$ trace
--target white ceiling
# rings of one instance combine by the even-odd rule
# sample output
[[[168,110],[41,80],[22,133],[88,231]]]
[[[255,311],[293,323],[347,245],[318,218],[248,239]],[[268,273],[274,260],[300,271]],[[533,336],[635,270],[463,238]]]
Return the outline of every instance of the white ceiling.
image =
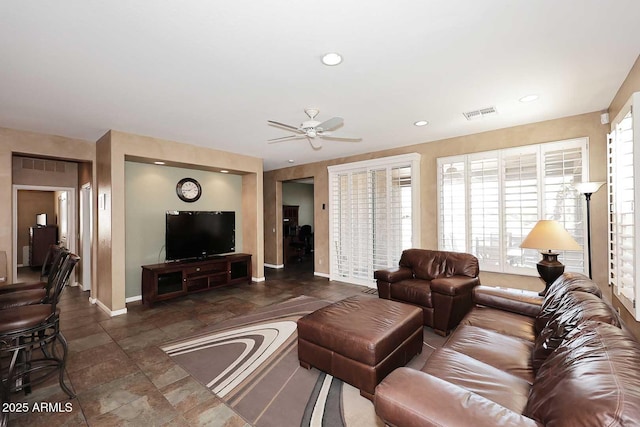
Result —
[[[73,0],[43,1],[3,0],[0,9],[0,126],[67,136],[95,141],[110,129],[180,141],[263,158],[265,171],[287,166],[289,158],[300,164],[606,109],[640,53],[640,0],[484,0],[430,1],[385,0],[265,1]],[[320,121],[339,115],[346,120],[339,133],[363,137],[361,142],[324,141],[322,150],[314,151],[305,140],[267,144],[266,140],[290,134],[266,123],[268,119],[296,125],[306,120],[305,107],[318,107]],[[500,115],[469,123],[462,112],[495,105]],[[345,62],[333,68],[322,65],[320,57],[330,50],[342,53]],[[541,97],[535,103],[523,104],[517,99],[533,92]],[[411,124],[423,118],[431,123],[421,129]]]

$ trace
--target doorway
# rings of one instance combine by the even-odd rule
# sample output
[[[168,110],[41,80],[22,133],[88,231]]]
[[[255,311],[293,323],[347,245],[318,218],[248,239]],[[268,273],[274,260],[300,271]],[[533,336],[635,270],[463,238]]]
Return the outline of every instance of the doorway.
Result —
[[[76,248],[76,234],[74,212],[76,212],[76,202],[75,189],[67,187],[55,187],[28,185],[13,185],[13,253],[12,266],[14,282],[39,280],[39,273],[42,262],[33,257],[35,244],[34,236],[41,234],[48,236],[43,244],[48,248],[48,244],[62,242],[70,251],[75,252]],[[34,202],[37,206],[32,213],[28,200],[40,199],[44,200],[50,198],[52,208],[46,203]],[[75,284],[75,271],[69,283]],[[39,233],[45,229],[53,233]]]
[[[282,182],[283,224],[283,261],[285,268],[313,272],[314,268],[314,183],[312,178],[307,178]]]

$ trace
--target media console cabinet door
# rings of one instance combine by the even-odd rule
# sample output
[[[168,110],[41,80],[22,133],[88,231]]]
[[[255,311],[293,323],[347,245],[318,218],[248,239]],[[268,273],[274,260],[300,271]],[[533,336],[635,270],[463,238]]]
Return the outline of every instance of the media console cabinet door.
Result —
[[[247,280],[251,283],[251,257],[247,256],[230,262],[229,270],[230,276],[230,281],[238,281]]]
[[[186,291],[183,276],[182,269],[165,269],[151,268],[154,266],[142,266],[142,296],[143,304],[152,307],[154,302],[177,297],[186,294]]]

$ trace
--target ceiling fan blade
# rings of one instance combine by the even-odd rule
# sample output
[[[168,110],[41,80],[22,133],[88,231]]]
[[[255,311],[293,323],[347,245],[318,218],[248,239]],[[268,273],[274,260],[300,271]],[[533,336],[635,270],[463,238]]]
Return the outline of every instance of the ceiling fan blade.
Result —
[[[287,136],[281,137],[268,140],[269,144],[286,141],[291,140],[297,140],[304,139],[307,137],[303,135],[289,135]]]
[[[337,135],[333,135],[329,133],[324,133],[318,136],[322,137],[320,138],[327,139],[344,140],[349,141],[358,142],[362,140],[362,138],[360,137],[354,137]]]
[[[342,125],[344,121],[343,118],[339,117],[334,117],[332,118],[327,120],[323,122],[316,126],[316,129],[327,130],[331,130],[336,128]]]
[[[276,121],[268,120],[268,123],[278,126],[286,128],[300,133],[305,133],[300,130],[299,131],[298,127],[293,126],[282,123]]]
[[[315,138],[311,138],[307,137],[307,139],[312,149],[316,151],[321,149],[322,147],[322,143],[318,140],[313,139]]]

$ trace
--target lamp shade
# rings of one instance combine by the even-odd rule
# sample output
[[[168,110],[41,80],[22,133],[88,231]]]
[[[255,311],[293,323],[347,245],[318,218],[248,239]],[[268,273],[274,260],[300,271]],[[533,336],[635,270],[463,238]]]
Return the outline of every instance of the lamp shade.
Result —
[[[600,188],[604,183],[605,182],[582,182],[578,183],[575,183],[574,186],[579,193],[584,194],[592,194],[598,191]]]
[[[523,241],[519,247],[524,248],[537,249],[542,251],[561,250],[570,250],[581,251],[582,247],[577,243],[561,224],[554,220],[539,220]]]

